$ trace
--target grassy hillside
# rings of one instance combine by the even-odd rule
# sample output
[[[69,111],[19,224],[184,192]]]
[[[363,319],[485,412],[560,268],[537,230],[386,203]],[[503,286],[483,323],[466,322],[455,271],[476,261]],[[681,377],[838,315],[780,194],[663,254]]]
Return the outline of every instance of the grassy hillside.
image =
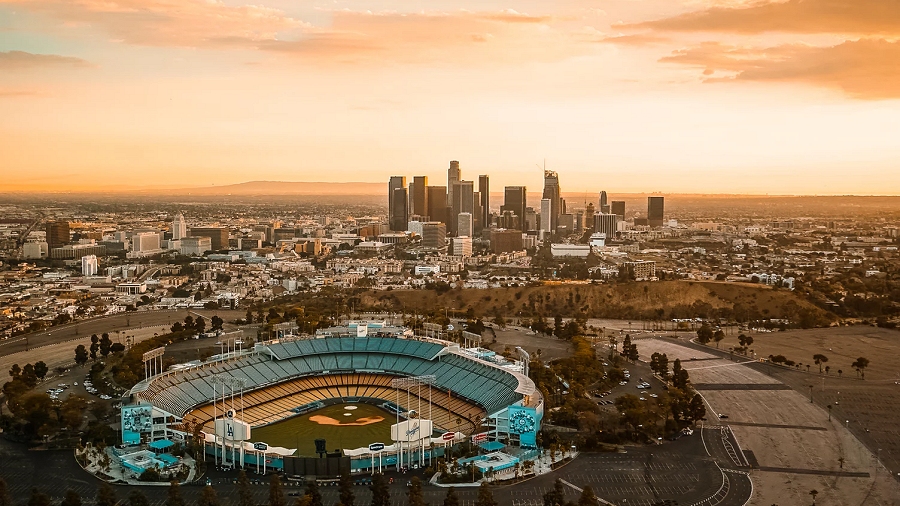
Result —
[[[787,318],[807,326],[826,325],[835,319],[834,315],[815,306],[787,290],[774,290],[766,286],[726,283],[675,281],[601,285],[558,285],[480,290],[452,289],[441,294],[434,290],[364,292],[360,297],[360,306],[396,311],[404,307],[407,312],[415,310],[426,312],[446,308],[462,313],[470,311],[477,316],[533,316],[540,315],[548,317],[558,314],[567,317],[583,316],[591,318],[662,319],[698,317],[714,317],[735,318],[740,321],[768,318]]]

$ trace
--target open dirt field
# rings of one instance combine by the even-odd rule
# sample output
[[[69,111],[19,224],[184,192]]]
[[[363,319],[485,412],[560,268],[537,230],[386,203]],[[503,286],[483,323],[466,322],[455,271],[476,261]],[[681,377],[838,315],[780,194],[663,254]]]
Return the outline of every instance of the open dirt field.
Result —
[[[710,423],[730,426],[743,450],[749,450],[756,461],[752,475],[755,491],[751,503],[766,506],[773,504],[811,504],[809,491],[814,489],[819,492],[816,503],[820,505],[900,505],[900,485],[864,446],[850,432],[834,411],[830,422],[828,411],[818,404],[810,403],[808,395],[809,374],[786,369],[786,374],[804,376],[806,380],[791,390],[746,390],[731,388],[701,391],[708,404]],[[712,360],[697,360],[684,362],[694,384],[753,385],[775,388],[779,381],[766,374],[766,367],[755,363],[743,365],[725,358]],[[695,357],[699,359],[714,357],[714,351],[704,352],[668,340],[653,339],[637,341],[642,359],[648,359],[653,352],[667,353],[670,359]],[[728,420],[716,420],[718,414],[728,414]],[[846,379],[841,381],[861,384],[869,382]],[[867,473],[867,475],[847,476],[839,473]],[[780,337],[788,337],[791,333],[780,333]]]
[[[757,334],[753,334],[754,342],[751,347],[760,358],[782,353],[786,358],[804,364],[800,369],[775,366],[757,365],[753,367],[809,396],[811,385],[813,398],[816,404],[823,407],[831,406],[833,417],[842,420],[844,425],[872,451],[878,454],[881,462],[897,477],[900,472],[900,417],[897,410],[900,401],[900,331],[864,326],[855,326]],[[865,371],[865,380],[859,379],[850,364],[860,356],[868,358],[871,364]],[[819,353],[828,357],[829,372],[819,373],[819,367],[813,363],[812,356]],[[724,349],[736,345],[736,337],[730,336],[719,345]],[[806,364],[812,364],[807,373]]]

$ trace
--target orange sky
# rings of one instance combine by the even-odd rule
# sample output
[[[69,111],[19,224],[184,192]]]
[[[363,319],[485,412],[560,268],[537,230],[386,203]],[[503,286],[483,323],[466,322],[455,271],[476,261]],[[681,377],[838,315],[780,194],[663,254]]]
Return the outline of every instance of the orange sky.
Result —
[[[578,190],[810,194],[900,194],[900,2],[883,0],[537,0],[411,0],[329,1],[245,0],[0,0],[0,190],[53,190],[122,187],[181,187],[261,180],[322,181],[386,181],[390,174],[424,174],[442,182],[449,159],[460,159],[465,179],[491,173],[493,188],[514,184],[541,187],[540,163],[559,172],[564,191]]]

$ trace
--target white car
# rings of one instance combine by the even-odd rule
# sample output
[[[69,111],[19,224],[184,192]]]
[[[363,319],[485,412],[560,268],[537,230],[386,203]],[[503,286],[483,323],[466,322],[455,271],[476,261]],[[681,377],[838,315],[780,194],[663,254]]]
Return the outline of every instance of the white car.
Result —
[[[650,397],[654,398],[658,398],[658,395],[654,393],[649,394],[650,396]]]

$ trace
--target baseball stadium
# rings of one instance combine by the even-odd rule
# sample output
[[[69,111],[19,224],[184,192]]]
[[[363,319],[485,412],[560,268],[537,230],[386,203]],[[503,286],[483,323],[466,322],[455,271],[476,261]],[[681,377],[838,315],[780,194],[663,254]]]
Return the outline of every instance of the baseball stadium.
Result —
[[[136,385],[130,392],[131,404],[122,408],[122,437],[125,444],[160,441],[182,442],[198,426],[206,454],[222,465],[284,470],[287,474],[339,474],[331,464],[311,464],[309,460],[341,459],[340,467],[358,471],[425,466],[449,446],[467,440],[485,450],[475,460],[517,462],[516,454],[534,449],[543,414],[543,401],[527,373],[528,355],[521,351],[522,360],[512,360],[476,346],[470,347],[377,322],[354,322],[315,336],[289,335],[255,344],[252,349],[219,354],[202,363],[154,374]]]

